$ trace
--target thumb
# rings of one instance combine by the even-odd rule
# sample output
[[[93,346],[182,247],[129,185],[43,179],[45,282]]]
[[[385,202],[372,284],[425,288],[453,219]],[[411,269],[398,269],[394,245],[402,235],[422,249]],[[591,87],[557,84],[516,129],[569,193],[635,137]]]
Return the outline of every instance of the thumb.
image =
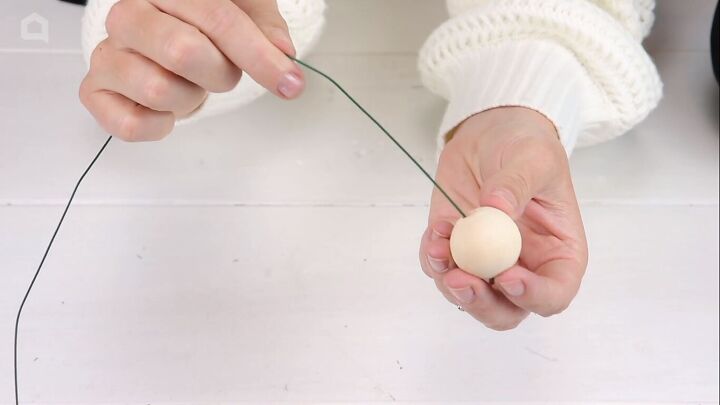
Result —
[[[512,162],[496,173],[492,175],[483,183],[478,201],[481,206],[490,206],[501,210],[515,219],[523,213],[527,204],[544,188],[547,183],[551,169],[540,167],[529,160]]]
[[[287,55],[296,57],[296,50],[292,41],[287,24],[279,11],[276,0],[233,0],[253,21],[263,33],[269,41]]]

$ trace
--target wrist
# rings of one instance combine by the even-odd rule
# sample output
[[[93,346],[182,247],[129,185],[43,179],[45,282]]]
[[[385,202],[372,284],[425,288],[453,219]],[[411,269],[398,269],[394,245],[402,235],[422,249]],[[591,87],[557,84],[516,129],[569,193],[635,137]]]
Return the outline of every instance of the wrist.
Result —
[[[429,86],[436,83],[436,89],[450,101],[440,126],[438,147],[443,148],[448,132],[473,114],[498,107],[521,106],[541,112],[553,122],[568,155],[572,150],[589,114],[587,101],[595,87],[586,70],[573,53],[562,45],[548,40],[527,40],[502,41],[475,49],[471,52],[466,52],[456,58],[445,58],[441,69],[428,76]]]
[[[499,137],[505,139],[527,137],[535,137],[544,138],[550,141],[554,140],[559,143],[560,139],[557,129],[551,120],[539,111],[524,106],[507,106],[493,108],[474,114],[462,122],[448,133],[446,138],[448,143],[451,139],[471,137],[481,141],[497,141]]]

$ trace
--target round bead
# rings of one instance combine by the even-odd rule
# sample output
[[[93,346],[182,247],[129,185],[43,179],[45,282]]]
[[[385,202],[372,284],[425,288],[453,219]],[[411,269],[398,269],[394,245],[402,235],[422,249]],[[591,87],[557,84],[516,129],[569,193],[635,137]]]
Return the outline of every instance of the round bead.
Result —
[[[518,260],[522,244],[522,238],[516,223],[506,214],[501,210],[491,207],[480,207],[473,211],[466,217],[458,220],[453,229],[450,240],[451,253],[454,260],[460,269],[484,279],[491,279],[514,265]]]

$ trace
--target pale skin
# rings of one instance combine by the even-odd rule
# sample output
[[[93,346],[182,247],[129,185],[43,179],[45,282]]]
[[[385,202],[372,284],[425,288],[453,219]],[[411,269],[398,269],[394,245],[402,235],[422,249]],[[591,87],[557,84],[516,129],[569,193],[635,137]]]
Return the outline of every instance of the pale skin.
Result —
[[[489,328],[503,330],[514,328],[531,313],[549,316],[560,312],[568,306],[577,292],[587,264],[587,245],[565,153],[551,122],[538,112],[523,107],[502,107],[471,116],[454,131],[440,158],[436,179],[467,212],[477,206],[492,206],[507,212],[518,224],[524,241],[518,264],[496,277],[492,285],[457,268],[450,257],[449,240],[453,225],[461,216],[438,191],[432,194],[428,226],[420,245],[420,260],[423,271],[432,278],[443,295]],[[202,106],[209,92],[219,93],[232,90],[245,73],[276,96],[286,99],[298,98],[304,88],[304,73],[286,55],[296,55],[293,43],[275,2],[266,0],[121,0],[112,8],[106,23],[109,36],[93,52],[90,69],[80,87],[80,99],[103,128],[112,135],[127,141],[156,141],[171,133],[177,118],[185,117]]]
[[[300,95],[304,87],[304,77],[301,69],[286,56],[296,54],[285,22],[279,12],[275,1],[260,0],[122,0],[113,6],[105,23],[109,37],[100,43],[92,54],[89,72],[80,86],[80,99],[106,131],[127,141],[147,141],[158,140],[168,135],[173,129],[176,119],[186,116],[201,106],[210,92],[220,93],[233,90],[243,74],[247,74],[272,93],[282,98],[291,99]]]
[[[470,117],[459,126],[443,150],[437,172],[437,180],[466,212],[477,206],[492,206],[510,215],[518,224],[523,240],[519,263],[495,278],[492,284],[457,268],[451,258],[449,240],[453,225],[461,216],[437,190],[432,195],[428,226],[421,240],[420,261],[424,272],[435,281],[436,286],[450,302],[459,306],[488,327],[497,330],[507,330],[516,327],[532,312],[546,317],[562,312],[576,295],[587,264],[587,244],[566,155],[552,123],[537,111],[521,107],[505,107],[488,110]]]

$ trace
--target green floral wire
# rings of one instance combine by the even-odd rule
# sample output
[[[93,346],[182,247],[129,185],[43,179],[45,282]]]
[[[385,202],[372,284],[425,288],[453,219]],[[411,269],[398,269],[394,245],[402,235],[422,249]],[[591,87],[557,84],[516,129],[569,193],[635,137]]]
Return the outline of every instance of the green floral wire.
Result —
[[[289,58],[299,64],[323,77],[329,81],[339,90],[373,122],[418,168],[424,175],[443,195],[461,215],[463,217],[467,217],[459,206],[420,164],[385,128],[336,81],[330,76],[316,68],[298,59],[288,55]]]
[[[14,376],[15,404],[19,405],[18,374],[18,342],[19,326],[24,307],[45,262],[77,192],[84,179],[105,150],[112,138],[108,137],[90,163],[86,168],[76,183],[58,223],[46,248],[39,264],[20,304],[16,318],[14,332]],[[339,84],[332,78],[323,72],[304,62],[290,56],[292,60],[327,79],[333,84],[374,123],[379,127],[382,131],[420,170],[447,199],[462,216],[466,216],[456,203],[452,200],[446,192],[405,148],[368,112]]]
[[[14,336],[14,376],[15,404],[19,405],[18,380],[18,338],[19,326],[24,307],[41,270],[45,262],[66,216],[77,192],[84,179],[105,150],[112,138],[110,135],[105,141],[95,156],[86,168],[75,185],[62,214],[59,221],[45,250],[41,260],[27,289],[19,307],[15,323]]]

